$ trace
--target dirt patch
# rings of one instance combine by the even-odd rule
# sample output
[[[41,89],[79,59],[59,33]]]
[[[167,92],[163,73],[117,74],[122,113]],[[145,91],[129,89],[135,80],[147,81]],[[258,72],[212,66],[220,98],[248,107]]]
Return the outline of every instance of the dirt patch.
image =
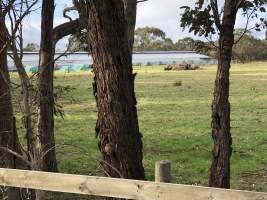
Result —
[[[266,180],[267,181],[267,168],[262,168],[264,169],[261,169],[253,171],[247,171],[240,174],[241,177],[246,178],[254,178],[256,179],[261,178],[265,178]],[[267,183],[266,181],[266,185]]]
[[[242,189],[260,191],[266,191],[267,187],[267,168],[264,168],[260,169],[252,171],[248,171],[240,173],[238,176],[242,186]]]

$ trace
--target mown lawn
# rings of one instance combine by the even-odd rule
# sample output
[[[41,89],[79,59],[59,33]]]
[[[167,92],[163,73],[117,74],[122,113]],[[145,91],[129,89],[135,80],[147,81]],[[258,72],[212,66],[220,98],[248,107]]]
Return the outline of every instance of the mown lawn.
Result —
[[[154,180],[154,163],[159,160],[170,160],[172,164],[173,183],[207,185],[211,159],[212,139],[211,141],[210,119],[212,95],[216,69],[216,66],[204,66],[198,71],[179,71],[164,72],[164,66],[145,67],[134,69],[137,73],[136,84],[136,92],[138,103],[138,112],[140,128],[143,135],[144,151],[144,163],[147,180]],[[263,63],[239,64],[233,64],[231,72],[231,94],[232,116],[233,153],[231,166],[232,188],[262,191],[267,192],[267,62]],[[68,94],[63,102],[65,113],[65,119],[56,118],[55,129],[59,167],[61,172],[90,175],[102,175],[101,170],[98,166],[98,162],[101,158],[98,148],[94,130],[97,116],[97,112],[94,98],[92,94],[92,75],[88,72],[83,74],[56,74],[55,85],[75,87],[73,91]],[[181,86],[173,86],[177,82],[181,82]]]

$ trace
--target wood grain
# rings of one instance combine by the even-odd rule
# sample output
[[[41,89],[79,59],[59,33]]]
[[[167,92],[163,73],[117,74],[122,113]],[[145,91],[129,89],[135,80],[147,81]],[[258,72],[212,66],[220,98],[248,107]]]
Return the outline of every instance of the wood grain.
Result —
[[[0,185],[5,186],[9,186],[27,188],[50,191],[81,194],[98,196],[102,196],[120,198],[142,200],[221,200],[267,200],[267,193],[261,193],[245,191],[230,190],[193,186],[164,183],[159,183],[144,181],[98,177],[53,173],[31,171],[8,169],[4,169],[0,168]]]

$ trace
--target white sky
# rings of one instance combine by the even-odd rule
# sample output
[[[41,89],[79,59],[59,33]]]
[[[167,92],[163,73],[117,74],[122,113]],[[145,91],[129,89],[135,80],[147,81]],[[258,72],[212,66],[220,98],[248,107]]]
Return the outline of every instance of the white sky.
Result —
[[[162,29],[167,35],[169,37],[175,42],[179,39],[190,36],[190,37],[198,38],[190,34],[186,31],[184,33],[179,26],[180,22],[180,18],[182,11],[180,8],[181,6],[186,5],[190,6],[194,4],[195,1],[185,0],[150,0],[147,2],[141,3],[138,5],[137,18],[137,27],[152,26]],[[40,11],[36,11],[36,13],[29,17],[24,21],[24,40],[25,44],[30,42],[39,43],[40,33]],[[55,25],[58,25],[66,20],[62,17],[62,11],[65,6],[71,4],[72,0],[56,0]],[[244,23],[243,19],[240,15],[237,19],[237,26],[241,28]],[[59,43],[58,48],[64,48],[66,45],[66,39]],[[264,38],[265,34],[264,32],[255,34],[259,37]]]
[[[177,39],[180,39],[185,37],[192,36],[193,38],[193,34],[188,34],[188,32],[182,32],[182,28],[180,28],[180,20],[182,12],[183,11],[179,8],[182,6],[186,5],[190,6],[194,4],[195,1],[185,0],[150,0],[147,2],[141,3],[138,5],[137,20],[137,27],[152,26],[157,27],[163,30],[167,35],[168,38],[169,36],[172,40],[177,41]]]

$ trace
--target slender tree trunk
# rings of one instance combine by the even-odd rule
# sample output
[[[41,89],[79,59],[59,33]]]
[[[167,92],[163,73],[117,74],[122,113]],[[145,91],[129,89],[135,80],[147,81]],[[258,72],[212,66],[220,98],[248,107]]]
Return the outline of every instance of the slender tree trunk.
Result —
[[[21,153],[17,134],[16,129],[16,123],[15,118],[13,115],[13,110],[11,94],[10,87],[10,79],[7,64],[7,59],[6,36],[4,31],[5,29],[5,21],[4,17],[0,17],[0,146],[6,148],[10,149],[18,153]],[[21,168],[21,162],[14,156],[5,152],[6,151],[0,151],[0,156],[1,158],[0,163],[0,167],[15,168]],[[15,188],[8,188],[8,200],[17,200],[21,199],[21,189]]]
[[[23,109],[23,113],[25,120],[24,124],[26,133],[27,147],[28,152],[32,154],[33,156],[35,153],[35,143],[36,139],[34,134],[32,122],[32,115],[31,106],[32,100],[29,88],[31,87],[30,81],[28,76],[23,65],[22,61],[18,55],[18,52],[16,47],[13,43],[11,46],[13,54],[15,66],[17,68],[21,83],[22,91],[22,95],[23,101],[22,99]],[[31,158],[29,158],[30,162]]]
[[[57,166],[55,146],[54,131],[54,107],[53,84],[54,62],[53,28],[54,12],[54,0],[47,1],[43,0],[42,9],[41,39],[40,52],[40,61],[39,68],[38,87],[39,100],[38,127],[38,135],[40,139],[41,148],[42,152],[46,152],[43,163],[43,170],[53,172],[57,171]]]
[[[21,82],[22,91],[22,104],[24,121],[24,125],[26,133],[27,147],[28,161],[32,163],[32,164],[29,168],[36,171],[40,169],[41,171],[39,158],[41,157],[39,149],[36,142],[36,136],[33,129],[32,120],[32,105],[33,101],[31,91],[30,92],[31,85],[30,80],[26,72],[21,59],[20,57],[14,40],[13,40],[8,41],[8,42],[13,54],[13,59],[18,72],[19,77]],[[29,190],[31,191],[25,191],[24,189],[23,194],[27,194],[27,200],[28,198],[32,199],[36,199],[36,195],[34,195],[40,191]],[[6,27],[5,28],[7,34],[9,32],[8,31]]]
[[[90,46],[94,62],[95,82],[95,90],[98,112],[98,118],[96,127],[96,131],[99,139],[99,147],[103,157],[102,166],[107,176],[134,179],[145,179],[144,169],[142,163],[143,156],[142,149],[142,136],[139,130],[136,105],[136,100],[134,90],[134,75],[132,71],[132,53],[129,47],[128,25],[124,11],[124,5],[122,0],[87,0],[89,17],[88,24],[88,42]]]
[[[77,32],[81,29],[85,28],[85,26],[80,19],[64,23],[54,28],[53,29],[54,7],[54,1],[49,1],[49,3],[43,0],[42,15],[42,30],[40,50],[39,78],[38,81],[39,93],[40,105],[38,123],[38,133],[40,137],[41,148],[44,152],[49,151],[46,157],[45,155],[43,170],[48,171],[57,171],[57,166],[55,146],[54,131],[54,104],[53,89],[54,67],[55,61],[54,63],[55,50],[57,42],[64,37]]]
[[[231,146],[232,144],[232,140],[230,130],[230,114],[229,91],[229,73],[231,65],[232,49],[234,42],[234,27],[236,19],[237,9],[235,5],[235,1],[229,0],[225,0],[224,14],[220,36],[219,43],[219,61],[217,74],[215,83],[214,94],[214,98],[212,106],[212,135],[214,142],[213,157],[210,175],[209,185],[212,187],[226,188],[230,188],[230,161],[232,150]]]

